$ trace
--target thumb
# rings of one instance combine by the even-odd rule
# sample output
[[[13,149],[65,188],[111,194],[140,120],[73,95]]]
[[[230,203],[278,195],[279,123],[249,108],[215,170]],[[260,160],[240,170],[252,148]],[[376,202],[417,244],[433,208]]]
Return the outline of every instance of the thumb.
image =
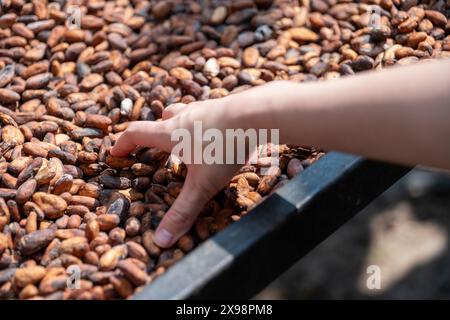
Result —
[[[189,231],[203,207],[209,199],[208,193],[205,193],[194,181],[196,180],[189,179],[189,175],[179,195],[170,209],[164,216],[156,231],[155,237],[155,241],[158,246],[165,248],[172,246],[180,237]]]

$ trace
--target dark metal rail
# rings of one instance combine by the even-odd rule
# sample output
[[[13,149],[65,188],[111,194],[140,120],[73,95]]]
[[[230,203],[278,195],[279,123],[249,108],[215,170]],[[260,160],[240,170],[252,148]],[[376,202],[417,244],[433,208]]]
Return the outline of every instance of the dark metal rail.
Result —
[[[411,169],[341,153],[330,152],[300,175],[281,188],[256,207],[246,216],[205,242],[140,292],[134,295],[134,299],[234,299],[250,298],[266,286],[280,274],[305,255]]]

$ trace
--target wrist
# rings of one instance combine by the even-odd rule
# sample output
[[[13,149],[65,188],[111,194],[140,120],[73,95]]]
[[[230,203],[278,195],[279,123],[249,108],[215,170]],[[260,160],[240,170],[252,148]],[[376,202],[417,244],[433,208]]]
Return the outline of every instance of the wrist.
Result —
[[[290,123],[299,117],[298,110],[299,102],[297,98],[300,85],[289,81],[276,81],[236,94],[231,95],[225,98],[224,108],[226,112],[225,118],[230,122],[232,127],[245,129],[276,129],[280,130],[280,139],[284,136],[282,131],[286,131],[286,124]],[[286,141],[280,141],[282,144]]]

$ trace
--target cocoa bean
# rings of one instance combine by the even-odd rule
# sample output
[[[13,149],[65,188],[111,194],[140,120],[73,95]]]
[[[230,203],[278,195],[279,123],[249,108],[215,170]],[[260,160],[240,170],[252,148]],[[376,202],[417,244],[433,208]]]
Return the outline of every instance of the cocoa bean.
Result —
[[[103,214],[98,216],[97,220],[101,231],[108,231],[118,226],[120,222],[120,218],[118,215],[112,214]]]
[[[68,275],[62,274],[52,275],[48,273],[47,274],[42,280],[39,285],[39,293],[47,296],[47,299],[49,295],[54,293],[59,290],[64,290],[67,286]]]
[[[98,235],[100,231],[100,226],[98,221],[96,220],[92,220],[87,223],[86,228],[85,230],[87,239],[90,241],[96,238]]]
[[[51,228],[35,231],[24,236],[20,239],[18,244],[18,248],[20,252],[26,255],[30,255],[37,252],[42,249],[46,247],[55,237],[55,229]]]
[[[110,200],[107,206],[107,210],[106,214],[112,214],[117,215],[122,223],[125,222],[128,211],[130,206],[130,202],[129,201],[125,196],[118,192],[114,192],[111,196]]]
[[[445,15],[438,11],[432,10],[425,10],[425,17],[430,20],[433,24],[434,25],[438,27],[445,27],[447,23],[447,18]]]
[[[153,14],[155,18],[160,19],[165,19],[170,13],[173,7],[173,3],[170,1],[160,1],[153,6],[152,10],[152,14]]]
[[[4,234],[0,234],[0,254],[1,254],[9,247],[8,242],[8,237],[5,235]]]
[[[53,192],[54,194],[59,195],[65,192],[69,192],[73,184],[73,177],[69,174],[63,174],[60,178],[56,180],[53,186]]]
[[[17,191],[13,189],[0,188],[0,198],[6,199],[6,200],[10,199],[14,199],[16,195]]]
[[[106,271],[112,270],[116,267],[120,260],[125,258],[128,254],[128,251],[127,246],[123,245],[119,245],[112,248],[106,252],[100,257],[99,264],[100,269]]]
[[[101,183],[105,188],[118,189],[126,189],[131,187],[131,182],[128,178],[124,177],[116,177],[104,175],[99,177],[99,183]]]
[[[14,284],[19,287],[24,287],[30,284],[35,284],[39,282],[45,275],[46,271],[44,267],[40,266],[32,266],[30,267],[20,268],[16,270],[13,279]]]
[[[7,269],[0,271],[0,285],[2,285],[6,282],[11,281],[14,276],[17,269],[18,268],[11,268]]]
[[[25,141],[25,139],[22,133],[19,128],[16,127],[11,125],[6,125],[8,126],[3,127],[1,131],[1,134],[2,142],[7,144],[8,146],[12,147],[23,144]]]
[[[39,157],[46,158],[48,154],[48,151],[54,149],[58,149],[58,147],[49,143],[47,143],[39,141],[31,141],[33,142],[28,142],[24,143],[23,150],[25,153],[31,156],[35,157]]]
[[[131,167],[135,162],[135,160],[128,158],[115,157],[108,155],[106,159],[106,164],[110,167],[114,169],[122,169]]]
[[[59,251],[66,254],[73,255],[77,257],[83,257],[85,253],[89,252],[89,246],[85,237],[72,237],[74,238],[67,239],[61,242],[61,245]]]
[[[63,151],[59,149],[51,149],[53,150],[49,150],[47,154],[48,157],[51,158],[55,157],[59,159],[64,163],[73,165],[76,164],[77,158],[72,154],[68,152]]]
[[[75,229],[63,229],[67,226],[68,220],[68,218],[65,219],[65,224],[63,227],[55,232],[55,237],[57,237],[59,239],[64,240],[69,239],[75,237],[83,237],[85,236],[85,232],[83,230]]]
[[[125,278],[120,276],[113,276],[109,279],[114,288],[119,294],[122,298],[128,298],[133,292],[133,287],[129,281]]]
[[[155,257],[159,256],[161,252],[161,250],[154,242],[154,233],[152,230],[148,230],[143,233],[142,238],[142,242],[144,247],[147,251],[150,256]]]
[[[87,114],[86,117],[85,125],[89,127],[92,127],[101,129],[106,130],[109,125],[111,125],[112,122],[110,118],[106,116],[94,114]]]
[[[125,277],[135,285],[137,286],[142,285],[148,282],[149,280],[149,276],[134,263],[130,259],[126,259],[121,261],[118,263],[118,268],[124,273]]]
[[[6,66],[0,70],[0,88],[4,87],[9,84],[12,80],[15,74],[14,67],[13,65],[8,65]]]
[[[46,248],[41,260],[41,264],[45,266],[47,266],[50,262],[58,257],[61,244],[61,241],[58,239],[53,239]]]
[[[304,170],[302,163],[299,159],[294,158],[289,161],[287,169],[287,174],[289,178],[292,178],[300,173]]]
[[[67,202],[61,197],[56,195],[48,194],[41,192],[36,192],[32,197],[33,202],[37,204],[43,211],[46,217],[50,219],[56,219],[62,216],[67,207]]]
[[[71,197],[70,205],[81,205],[86,207],[89,209],[93,209],[100,205],[99,204],[98,200],[95,199],[90,197],[84,196],[80,196],[76,195]]]
[[[49,161],[45,160],[44,160],[41,167],[39,169],[34,177],[38,185],[44,185],[50,183],[51,180],[55,177],[56,173],[56,168],[54,164]]]
[[[20,96],[19,94],[12,90],[3,88],[0,88],[0,101],[2,101],[4,103],[13,103],[19,101],[21,97]]]
[[[149,263],[150,259],[146,251],[143,246],[133,241],[128,241],[126,244],[128,251],[128,255],[130,258],[134,258],[139,260],[147,264]]]
[[[182,251],[183,250],[184,252],[188,252],[192,250],[194,246],[194,243],[192,237],[189,235],[183,235],[178,241],[178,245]]]

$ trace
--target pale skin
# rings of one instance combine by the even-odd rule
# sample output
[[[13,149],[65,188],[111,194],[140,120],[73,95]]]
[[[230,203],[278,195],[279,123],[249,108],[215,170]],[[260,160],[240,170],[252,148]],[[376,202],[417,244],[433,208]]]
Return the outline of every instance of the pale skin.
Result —
[[[418,164],[450,170],[450,60],[420,63],[412,66],[392,68],[378,72],[368,72],[334,81],[307,83],[302,84],[282,81],[271,83],[219,99],[193,103],[188,105],[180,104],[171,105],[165,109],[162,121],[151,122],[143,121],[134,123],[121,135],[111,151],[113,156],[126,156],[138,146],[157,147],[169,153],[175,143],[171,141],[171,133],[178,128],[185,128],[192,132],[194,120],[202,120],[203,129],[214,128],[221,130],[237,128],[247,129],[280,128],[280,143],[316,146],[328,150],[337,150],[362,155],[368,158],[413,166]],[[188,165],[188,174],[182,191],[161,222],[156,232],[155,241],[160,247],[170,247],[191,228],[203,206],[220,190],[239,169],[239,165],[202,165]]]

